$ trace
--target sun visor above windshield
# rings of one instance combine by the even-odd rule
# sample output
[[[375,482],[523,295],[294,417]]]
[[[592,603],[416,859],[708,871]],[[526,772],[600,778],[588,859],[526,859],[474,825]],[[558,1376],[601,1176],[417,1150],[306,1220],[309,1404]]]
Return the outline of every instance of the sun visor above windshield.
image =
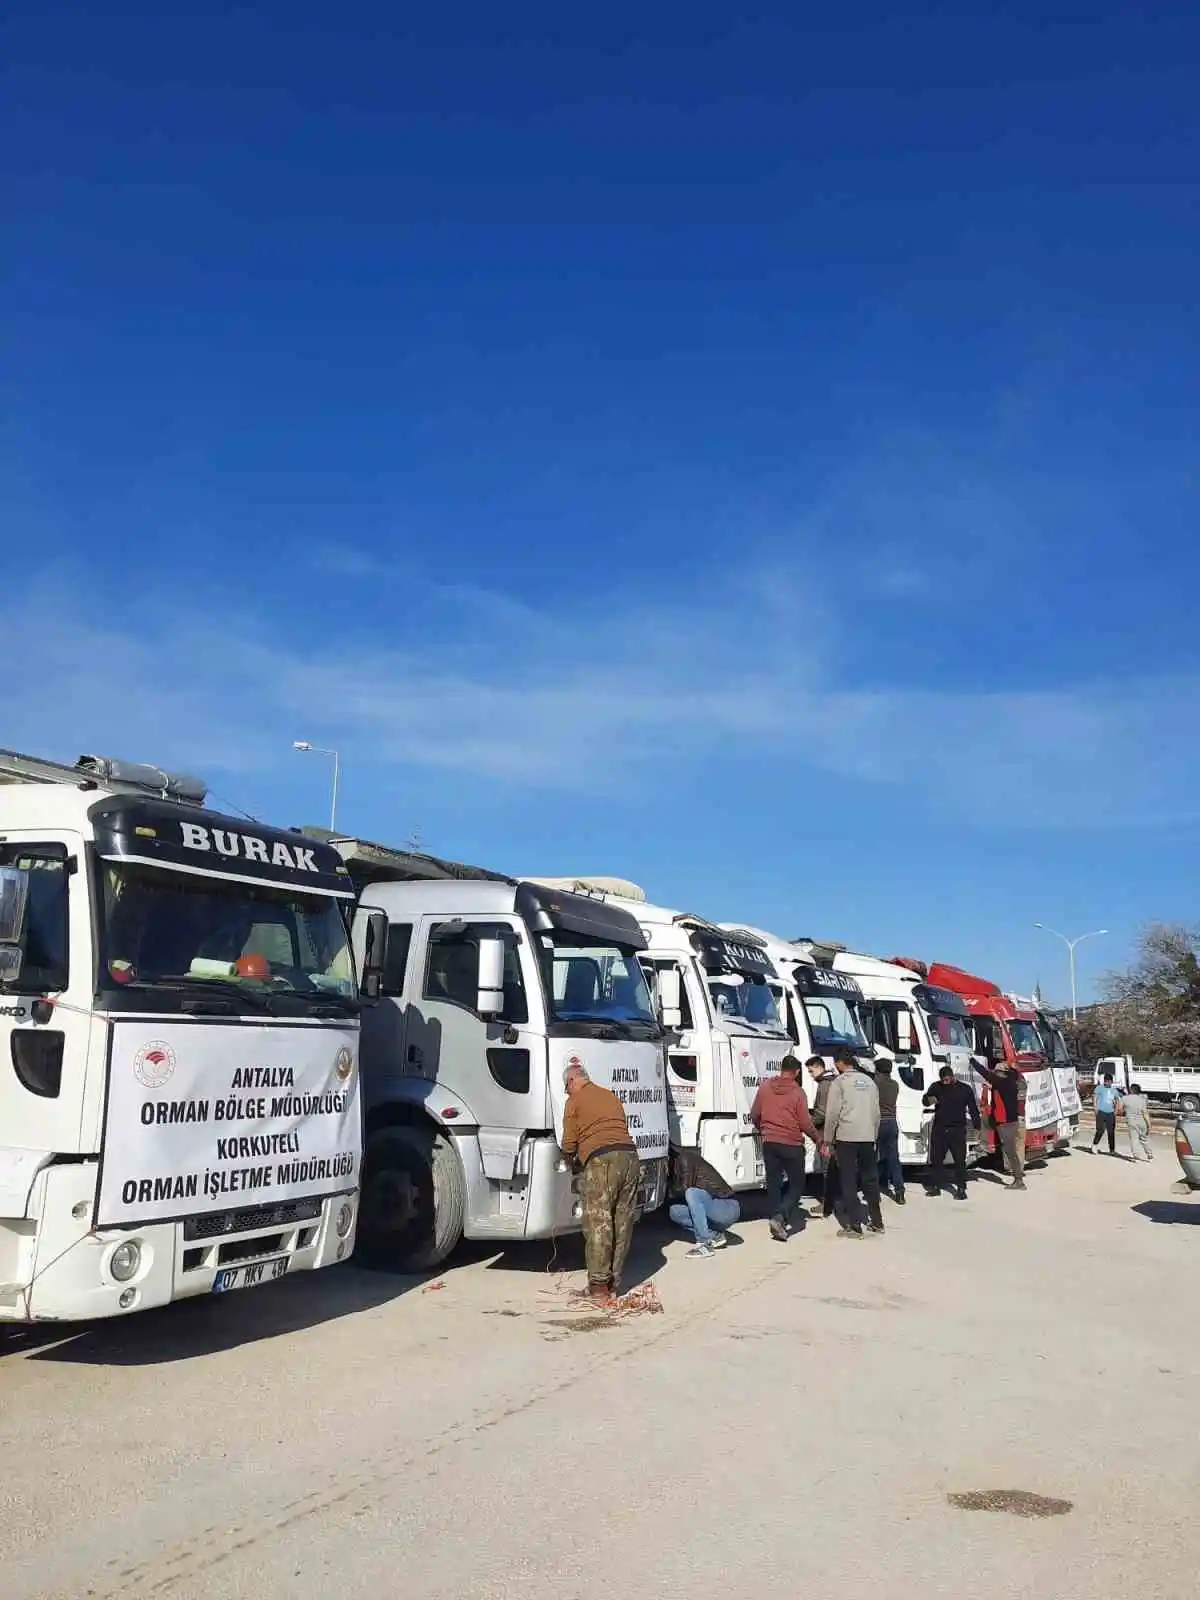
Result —
[[[733,938],[724,938],[719,933],[697,928],[690,933],[691,942],[705,971],[709,973],[739,973],[746,976],[768,979],[777,977],[776,968],[767,955],[765,946]]]
[[[965,1017],[969,1016],[969,1009],[961,996],[947,989],[928,984],[919,984],[913,987],[913,994],[918,1003],[926,1010],[947,1015]]]
[[[794,970],[794,981],[800,994],[804,996],[841,997],[849,1003],[861,1002],[863,998],[862,986],[852,977],[823,967],[798,964]]]
[[[599,945],[610,945],[633,950],[645,950],[649,944],[635,916],[600,899],[525,881],[516,887],[515,908],[534,932],[556,929],[592,940]]]
[[[106,798],[89,808],[97,851],[101,858],[212,876],[348,899],[355,895],[347,868],[335,850],[303,836],[205,810],[130,796]]]

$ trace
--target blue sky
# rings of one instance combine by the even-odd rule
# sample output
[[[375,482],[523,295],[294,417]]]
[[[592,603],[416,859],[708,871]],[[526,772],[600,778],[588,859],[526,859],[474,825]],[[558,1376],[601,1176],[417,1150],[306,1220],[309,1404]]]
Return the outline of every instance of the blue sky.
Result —
[[[958,962],[1012,985],[1065,992],[1065,953],[1031,923],[1113,932],[1080,952],[1084,993],[1149,918],[1192,919],[1200,815],[1195,608],[1200,314],[1196,306],[1199,16],[1076,5],[908,13],[866,3],[829,22],[790,6],[440,7],[435,18],[385,4],[74,7],[46,1],[9,10],[0,97],[5,222],[0,500],[7,573],[0,742],[70,759],[87,748],[199,769],[223,799],[282,823],[324,819],[327,768],[290,748],[299,737],[343,751],[343,826],[519,872],[615,871],[700,914]]]

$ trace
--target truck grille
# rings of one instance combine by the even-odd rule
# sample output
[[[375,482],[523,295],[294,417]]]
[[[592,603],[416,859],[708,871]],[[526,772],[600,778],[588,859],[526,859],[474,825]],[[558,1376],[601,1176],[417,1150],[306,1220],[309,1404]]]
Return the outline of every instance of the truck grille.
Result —
[[[277,1228],[320,1217],[322,1203],[319,1198],[279,1203],[275,1205],[217,1213],[187,1219],[184,1223],[184,1241],[203,1240],[266,1228]]]

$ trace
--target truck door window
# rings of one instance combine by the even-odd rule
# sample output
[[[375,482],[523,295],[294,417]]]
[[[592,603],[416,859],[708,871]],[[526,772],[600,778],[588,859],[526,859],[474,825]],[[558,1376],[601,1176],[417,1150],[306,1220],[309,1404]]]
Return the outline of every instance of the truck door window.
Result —
[[[513,1023],[526,1023],[530,1017],[520,957],[520,948],[516,931],[505,924],[469,924],[435,924],[430,934],[423,994],[426,999],[446,1001],[475,1013],[478,996],[479,940],[484,937],[502,938],[505,944],[504,1005],[496,1020]]]
[[[384,968],[381,986],[381,993],[388,996],[402,996],[413,932],[413,925],[409,923],[389,923],[386,942]]]
[[[69,981],[68,896],[68,857],[63,845],[0,845],[0,866],[13,866],[29,872],[29,890],[23,939],[23,964],[19,979],[9,987],[13,993],[33,994],[66,990]]]

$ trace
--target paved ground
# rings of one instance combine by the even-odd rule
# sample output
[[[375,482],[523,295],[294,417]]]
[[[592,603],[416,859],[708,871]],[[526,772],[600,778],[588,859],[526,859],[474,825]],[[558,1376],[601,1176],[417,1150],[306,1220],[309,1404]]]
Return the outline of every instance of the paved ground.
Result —
[[[638,1270],[655,1277],[665,1314],[598,1326],[573,1311],[541,1248],[471,1258],[428,1285],[348,1269],[63,1336],[0,1334],[0,1591],[6,1600],[40,1597],[400,1597],[404,1600],[567,1600],[618,1595],[760,1600],[810,1595],[919,1600],[937,1596],[1176,1599],[1194,1590],[1200,1445],[1194,1378],[1200,1292],[1200,1202],[1172,1193],[1179,1170],[1166,1137],[1151,1168],[1077,1153],[1032,1174],[1030,1193],[1013,1196],[980,1176],[965,1204],[913,1194],[883,1240],[846,1244],[821,1223],[782,1247],[758,1220],[741,1227],[742,1245],[697,1263],[661,1228],[642,1230]],[[1019,1490],[1073,1503],[1070,1512],[1043,1520],[952,1508],[950,1493]]]

